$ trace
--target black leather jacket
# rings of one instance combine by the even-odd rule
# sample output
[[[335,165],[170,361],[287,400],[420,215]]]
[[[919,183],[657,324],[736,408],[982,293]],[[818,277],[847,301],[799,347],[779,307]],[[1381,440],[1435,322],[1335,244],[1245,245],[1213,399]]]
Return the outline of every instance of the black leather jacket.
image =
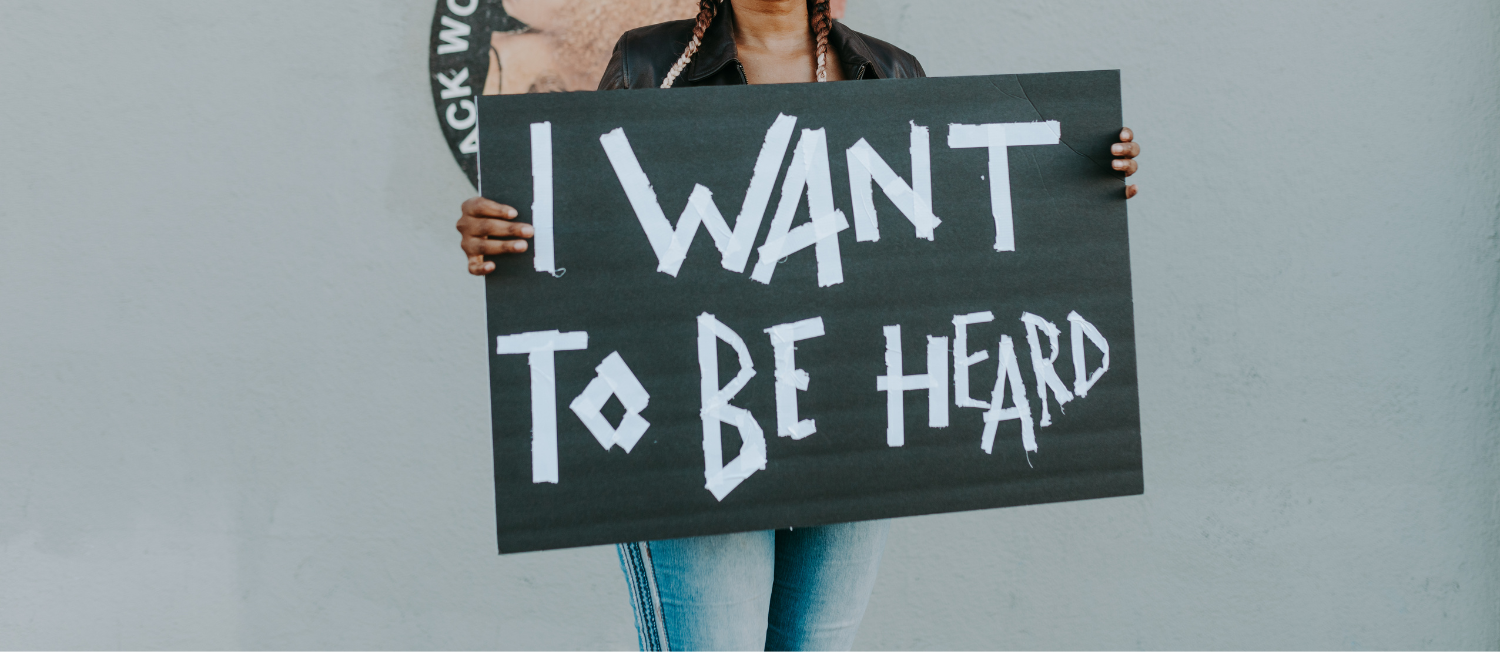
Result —
[[[679,20],[638,28],[627,32],[618,40],[598,90],[658,88],[673,65],[681,55],[692,35],[694,20]],[[847,80],[925,77],[925,72],[915,57],[892,45],[854,31],[835,20],[829,32],[829,45],[843,67]],[[674,87],[747,84],[733,38],[734,20],[731,4],[726,1],[705,33],[698,52],[674,83]]]

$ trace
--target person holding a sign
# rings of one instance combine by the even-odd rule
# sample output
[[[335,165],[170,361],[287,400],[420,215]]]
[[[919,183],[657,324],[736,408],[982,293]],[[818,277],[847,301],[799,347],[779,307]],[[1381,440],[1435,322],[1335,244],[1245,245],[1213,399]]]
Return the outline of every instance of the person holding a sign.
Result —
[[[619,554],[630,588],[641,649],[850,649],[869,599],[890,523],[880,520],[771,531],[748,532],[619,545]],[[854,31],[833,20],[827,0],[701,0],[697,19],[669,22],[628,31],[620,38],[599,86],[600,90],[716,85],[763,84],[925,77],[918,60],[896,47]],[[527,252],[533,226],[512,221],[519,216],[515,208],[476,196],[464,202],[458,226],[471,275],[486,275],[496,268],[485,256]],[[1119,142],[1112,145],[1113,168],[1127,176],[1136,172],[1139,149],[1129,128],[1121,130]],[[1126,186],[1126,198],[1136,195],[1136,185]]]

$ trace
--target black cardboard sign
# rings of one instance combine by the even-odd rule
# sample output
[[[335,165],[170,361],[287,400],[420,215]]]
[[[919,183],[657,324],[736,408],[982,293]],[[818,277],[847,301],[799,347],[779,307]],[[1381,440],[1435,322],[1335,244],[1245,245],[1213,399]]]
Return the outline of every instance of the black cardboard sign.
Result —
[[[481,97],[480,178],[483,195],[516,207],[539,231],[528,254],[497,257],[486,286],[499,550],[506,553],[1137,494],[1143,491],[1129,252],[1122,179],[1107,166],[1121,123],[1118,71]]]

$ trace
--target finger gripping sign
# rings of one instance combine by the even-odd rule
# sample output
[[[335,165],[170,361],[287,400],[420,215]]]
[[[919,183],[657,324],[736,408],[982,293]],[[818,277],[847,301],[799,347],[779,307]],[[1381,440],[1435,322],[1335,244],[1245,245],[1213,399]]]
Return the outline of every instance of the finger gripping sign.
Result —
[[[1143,487],[1129,254],[1123,179],[1108,167],[1121,122],[1118,71],[478,97],[479,180],[483,195],[516,208],[537,233],[526,254],[493,257],[497,269],[486,280],[498,541],[504,553],[1139,494]]]

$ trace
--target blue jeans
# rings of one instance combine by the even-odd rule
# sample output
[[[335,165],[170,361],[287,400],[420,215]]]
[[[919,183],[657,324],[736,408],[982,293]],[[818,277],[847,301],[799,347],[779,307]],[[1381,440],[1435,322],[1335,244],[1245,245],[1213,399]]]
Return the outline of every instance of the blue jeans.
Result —
[[[751,532],[619,545],[618,550],[630,590],[641,650],[849,650],[866,608],[889,530],[889,521],[882,520],[780,530]]]

